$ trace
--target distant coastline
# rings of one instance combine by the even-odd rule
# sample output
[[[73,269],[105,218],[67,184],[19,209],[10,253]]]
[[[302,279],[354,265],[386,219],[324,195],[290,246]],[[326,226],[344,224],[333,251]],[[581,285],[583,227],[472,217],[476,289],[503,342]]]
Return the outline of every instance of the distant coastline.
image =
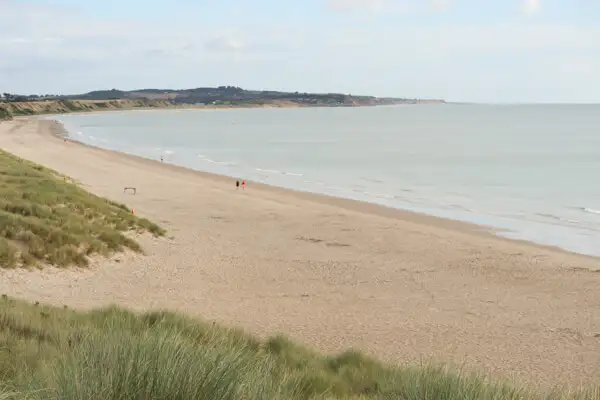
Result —
[[[113,110],[168,108],[280,108],[307,107],[355,107],[404,104],[444,104],[445,100],[433,99],[419,99],[361,96],[335,93],[321,94],[293,92],[261,91],[246,90],[241,88],[229,86],[222,86],[215,88],[201,88],[180,90],[162,89],[146,89],[130,91],[113,90],[94,91],[83,94],[73,95],[26,95],[3,93],[0,97],[0,120],[7,120],[17,116]]]

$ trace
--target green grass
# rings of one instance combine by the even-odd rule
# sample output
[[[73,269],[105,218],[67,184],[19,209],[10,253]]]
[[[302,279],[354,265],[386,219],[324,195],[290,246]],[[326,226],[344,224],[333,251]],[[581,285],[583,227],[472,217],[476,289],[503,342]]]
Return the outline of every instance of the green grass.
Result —
[[[8,120],[12,119],[12,115],[5,109],[6,103],[0,102],[0,121],[4,120]]]
[[[85,313],[67,309],[29,304],[3,296],[0,301],[0,399],[103,399],[107,400],[152,399],[330,399],[338,398],[369,399],[433,400],[572,399],[597,399],[600,392],[537,394],[505,385],[492,383],[478,376],[461,375],[451,370],[426,366],[399,368],[385,365],[352,351],[332,356],[321,355],[281,337],[261,341],[240,331],[186,318],[169,312],[138,314],[112,307]]]
[[[107,200],[91,194],[54,171],[26,161],[0,150],[0,267],[9,268],[47,264],[62,266],[76,265],[85,267],[88,263],[88,256],[95,254],[108,255],[126,248],[139,252],[141,248],[136,241],[124,234],[129,231],[150,232],[155,235],[161,235],[165,233],[159,226],[147,220],[133,216],[127,207]]]
[[[13,108],[12,111],[12,115],[19,116],[23,116],[34,115],[35,113],[36,112],[30,109]]]

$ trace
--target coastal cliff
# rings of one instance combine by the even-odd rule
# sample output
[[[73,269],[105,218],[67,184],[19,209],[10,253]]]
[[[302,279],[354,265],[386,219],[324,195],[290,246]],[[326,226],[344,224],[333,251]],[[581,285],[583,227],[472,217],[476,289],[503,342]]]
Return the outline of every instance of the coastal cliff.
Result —
[[[9,120],[17,116],[22,116],[48,114],[56,114],[78,112],[85,112],[107,110],[124,110],[140,108],[156,108],[179,107],[169,101],[161,100],[135,99],[119,99],[117,100],[48,100],[34,101],[0,102],[0,120]]]
[[[445,100],[379,97],[334,93],[311,93],[246,90],[238,87],[223,86],[215,88],[202,88],[178,90],[166,89],[145,89],[133,91],[122,91],[117,89],[96,91],[75,95],[23,95],[4,93],[0,96],[0,120],[7,120],[17,116],[110,110],[122,110],[146,108],[243,108],[338,107],[355,107],[406,104],[443,104]]]

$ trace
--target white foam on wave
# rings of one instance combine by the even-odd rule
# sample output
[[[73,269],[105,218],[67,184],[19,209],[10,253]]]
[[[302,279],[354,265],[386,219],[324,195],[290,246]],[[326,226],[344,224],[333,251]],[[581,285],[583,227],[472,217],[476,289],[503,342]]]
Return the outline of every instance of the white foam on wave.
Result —
[[[473,214],[474,210],[465,206],[458,204],[448,204],[444,206],[441,206],[445,208],[445,209],[454,210],[458,210],[465,211]]]
[[[365,177],[363,177],[359,178],[361,179],[368,182],[375,183],[385,183],[385,181],[381,179]]]
[[[206,158],[203,157],[202,160],[208,163],[213,164],[229,166],[235,166],[236,164],[236,163],[228,161],[219,161]]]
[[[281,174],[281,172],[276,170],[263,169],[259,168],[255,168],[256,171],[261,172],[276,174]]]
[[[585,212],[593,214],[600,215],[600,210],[595,209],[591,208],[582,207],[582,210]]]
[[[394,195],[386,194],[387,193],[372,192],[361,190],[355,189],[351,189],[352,192],[358,193],[362,195],[365,195],[369,197],[379,198],[390,199],[394,199],[395,197]],[[349,190],[347,188],[339,187],[330,187],[333,189],[341,191],[345,191]]]
[[[582,222],[577,220],[560,217],[553,214],[541,213],[536,213],[536,215],[546,218],[565,223],[563,222],[574,224],[579,224]]]
[[[292,176],[301,177],[305,175],[300,173],[289,172],[276,170],[257,168],[255,168],[256,171],[264,173],[276,174],[279,175]]]
[[[562,221],[564,219],[560,217],[552,214],[542,213],[537,213],[537,215],[546,218],[550,218],[550,219]]]

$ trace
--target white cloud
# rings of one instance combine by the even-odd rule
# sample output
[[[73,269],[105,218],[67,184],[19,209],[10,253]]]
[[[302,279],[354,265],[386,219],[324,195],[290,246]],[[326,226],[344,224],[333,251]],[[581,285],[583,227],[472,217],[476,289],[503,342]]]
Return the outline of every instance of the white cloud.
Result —
[[[367,11],[374,12],[389,12],[402,13],[423,11],[434,12],[442,12],[447,11],[451,4],[451,0],[325,0],[327,7],[331,10],[338,12],[356,11],[361,12]]]
[[[540,0],[521,0],[523,1],[522,6],[522,12],[528,15],[534,14],[538,13],[541,9],[542,5]]]
[[[123,64],[123,60],[133,61],[142,59],[149,54],[158,55],[169,55],[171,62],[175,57],[183,61],[198,61],[225,53],[240,52],[255,36],[249,35],[242,41],[234,34],[223,34],[221,27],[198,29],[191,29],[167,23],[161,30],[152,25],[134,21],[112,21],[95,19],[71,9],[56,9],[8,0],[0,0],[0,41],[0,53],[18,67],[34,62],[40,63],[44,60],[75,60],[79,63]]]
[[[381,11],[388,6],[389,6],[389,2],[386,0],[326,0],[329,8],[335,11],[347,11],[360,10]]]
[[[278,88],[303,91],[334,91],[380,95],[443,97],[453,100],[477,101],[550,99],[566,101],[597,97],[600,90],[600,27],[536,23],[517,19],[493,24],[476,23],[421,25],[411,16],[396,24],[351,24],[353,16],[340,23],[337,15],[328,23],[266,19],[252,24],[252,9],[244,9],[244,18],[230,19],[191,24],[166,19],[159,29],[150,22],[100,19],[68,8],[56,9],[28,4],[25,0],[0,0],[0,91],[29,92],[83,92],[97,88],[186,87],[228,84],[251,88]],[[424,13],[445,11],[456,2],[447,0],[318,0],[341,11],[390,10]]]
[[[205,48],[212,51],[234,53],[241,51],[245,47],[245,43],[241,39],[233,37],[227,36],[221,36],[208,40],[205,44]]]
[[[395,27],[383,27],[377,30],[356,28],[331,32],[328,36],[345,45],[349,43],[364,44],[366,48],[385,48],[398,54],[400,59],[407,52],[418,51],[430,51],[440,54],[444,52],[469,51],[473,57],[489,53],[511,53],[515,55],[528,52],[554,53],[558,55],[562,52],[580,52],[600,55],[600,27],[584,27],[537,24],[521,24],[507,23],[491,25],[438,25],[430,27],[407,26]]]
[[[591,75],[596,71],[600,70],[600,57],[580,56],[582,57],[574,57],[568,58],[559,63],[559,69],[565,74],[576,74]]]
[[[431,0],[430,9],[434,12],[444,12],[448,10],[450,8],[451,2],[450,0]]]

